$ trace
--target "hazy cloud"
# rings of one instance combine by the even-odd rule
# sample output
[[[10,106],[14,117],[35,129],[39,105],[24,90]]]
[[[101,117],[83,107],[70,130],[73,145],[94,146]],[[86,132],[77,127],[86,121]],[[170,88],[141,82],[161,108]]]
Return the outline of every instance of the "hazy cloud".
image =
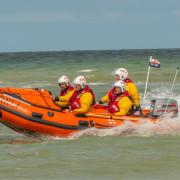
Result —
[[[0,13],[0,22],[3,23],[34,23],[39,22],[37,23],[56,22],[86,22],[91,23],[108,22],[112,22],[116,21],[117,22],[128,23],[128,22],[132,23],[134,22],[139,23],[152,22],[159,21],[159,17],[154,15],[152,16],[139,16],[127,15],[123,13],[119,12],[96,12],[95,14],[76,12],[17,12],[15,13]]]
[[[173,14],[179,18],[180,18],[180,10],[176,10],[176,12],[175,10]]]
[[[0,13],[0,22],[15,22],[19,23],[28,22],[48,22],[65,21],[72,21],[74,18],[74,14],[72,13],[68,13],[50,12],[51,13],[45,12],[24,12],[20,13]]]

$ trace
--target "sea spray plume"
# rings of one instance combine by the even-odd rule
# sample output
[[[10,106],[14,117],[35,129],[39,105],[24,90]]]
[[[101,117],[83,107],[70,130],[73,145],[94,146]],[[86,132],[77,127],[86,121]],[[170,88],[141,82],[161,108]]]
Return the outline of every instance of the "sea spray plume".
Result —
[[[153,99],[162,98],[167,98],[168,93],[169,95],[169,89],[168,91],[167,87],[159,87],[161,88],[156,88],[151,90],[151,91],[146,94],[146,98],[145,103],[146,107],[147,107],[149,108],[151,100]],[[176,99],[178,103],[178,107],[180,108],[180,95],[176,95],[175,93],[173,94],[171,94],[170,98],[175,99]]]
[[[169,136],[180,135],[180,118],[175,118],[173,119],[169,117],[167,117],[162,119],[156,123],[149,122],[142,119],[140,124],[136,124],[132,122],[128,121],[124,124],[121,126],[116,127],[108,129],[100,129],[92,128],[83,130],[74,134],[73,137],[74,138],[79,138],[82,136],[97,136],[101,137],[110,136],[138,136],[142,137],[161,136]]]
[[[173,118],[172,119],[171,114],[167,114],[156,123],[153,123],[142,118],[140,124],[136,124],[132,122],[128,121],[126,122],[121,126],[108,129],[100,129],[92,128],[84,130],[73,135],[76,138],[83,136],[101,136],[99,137],[108,136],[148,136],[146,137],[155,136],[169,136],[180,135],[180,117]],[[158,88],[148,93],[147,100],[147,102],[154,98],[165,98],[169,92],[163,88]],[[180,95],[176,96],[177,95],[172,94],[171,98],[176,99],[178,103],[179,105],[180,103]],[[179,110],[180,112],[180,107]]]

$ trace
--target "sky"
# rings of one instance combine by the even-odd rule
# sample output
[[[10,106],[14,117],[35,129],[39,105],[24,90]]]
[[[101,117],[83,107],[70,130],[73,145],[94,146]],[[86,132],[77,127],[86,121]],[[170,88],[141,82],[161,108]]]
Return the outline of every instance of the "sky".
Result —
[[[180,48],[180,0],[0,0],[0,52],[38,51],[75,50],[90,50],[135,49]]]

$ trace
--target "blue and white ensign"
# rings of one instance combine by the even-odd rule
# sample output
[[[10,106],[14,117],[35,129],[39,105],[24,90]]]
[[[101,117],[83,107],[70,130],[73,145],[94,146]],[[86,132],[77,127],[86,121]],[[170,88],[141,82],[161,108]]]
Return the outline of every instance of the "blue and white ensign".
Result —
[[[150,57],[149,66],[156,68],[160,68],[160,61],[156,60],[158,59],[152,59],[154,58]]]

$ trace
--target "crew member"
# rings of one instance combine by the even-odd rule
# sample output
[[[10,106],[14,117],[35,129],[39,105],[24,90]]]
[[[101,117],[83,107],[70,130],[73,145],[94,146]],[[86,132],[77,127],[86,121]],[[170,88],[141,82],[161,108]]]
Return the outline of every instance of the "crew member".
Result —
[[[129,99],[129,94],[126,90],[126,86],[124,82],[120,80],[118,81],[116,81],[113,86],[114,90],[112,93],[112,91],[107,95],[109,96],[108,109],[109,112],[115,115],[127,115],[130,111],[132,107],[132,103],[133,104],[130,98]]]
[[[129,94],[131,99],[132,99],[133,105],[133,111],[135,111],[139,110],[140,106],[140,96],[138,92],[138,90],[136,86],[130,78],[128,78],[128,71],[124,68],[120,68],[115,71],[115,82],[119,80],[125,81],[124,82],[126,86],[126,90]],[[101,98],[102,99],[98,102],[100,103],[104,103],[109,101],[109,97],[108,94]],[[109,92],[109,93],[113,93],[114,89],[113,87]]]
[[[71,97],[69,102],[70,106],[70,110],[75,111],[73,112],[85,113],[89,111],[90,111],[90,109],[95,103],[95,96],[93,92],[86,83],[86,80],[84,76],[79,76],[74,79],[74,84],[75,90],[72,96]]]
[[[64,75],[60,77],[59,78],[57,82],[58,83],[60,88],[60,92],[59,96],[55,97],[55,103],[60,106],[63,107],[67,107],[68,105],[69,100],[73,93],[75,91],[73,86],[70,85],[70,81],[68,77],[65,75]]]

